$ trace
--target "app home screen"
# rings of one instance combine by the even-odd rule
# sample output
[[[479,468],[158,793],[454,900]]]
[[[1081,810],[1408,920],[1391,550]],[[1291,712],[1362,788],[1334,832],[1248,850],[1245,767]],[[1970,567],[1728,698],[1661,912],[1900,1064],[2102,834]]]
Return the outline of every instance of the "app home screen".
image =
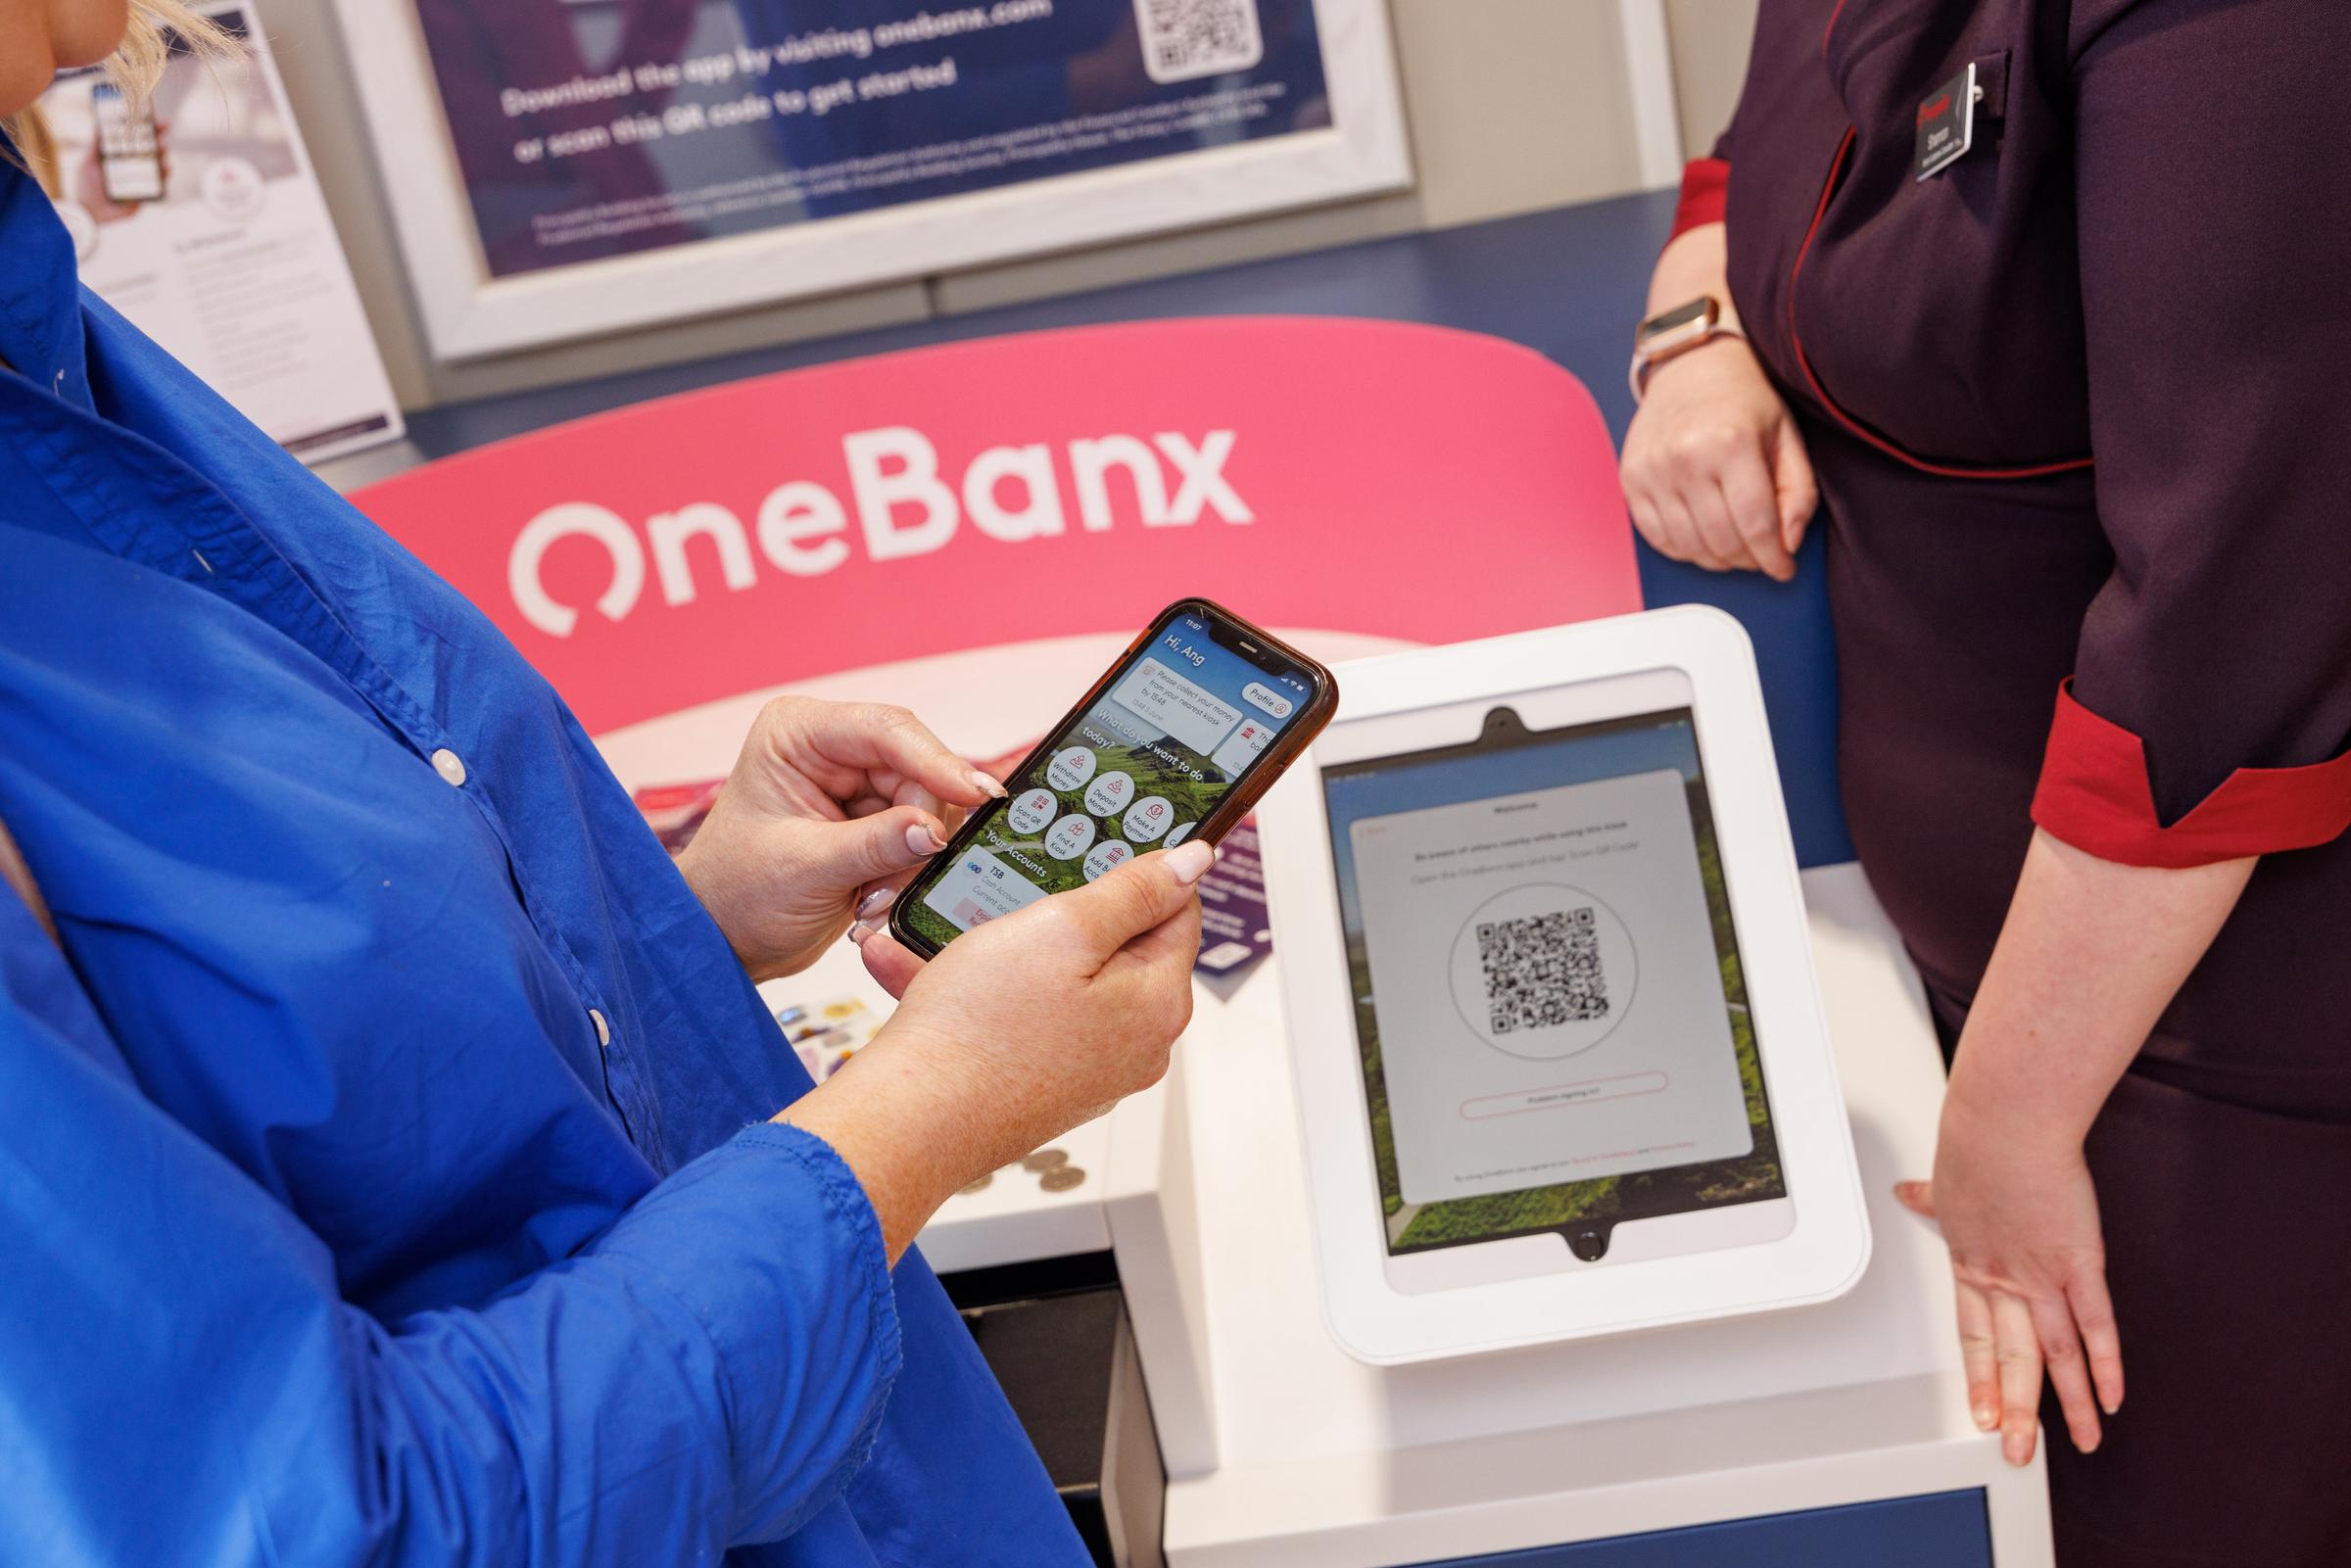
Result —
[[[1099,878],[1134,854],[1182,842],[1308,701],[1312,689],[1301,675],[1268,668],[1214,641],[1204,618],[1179,614],[1122,670],[1097,700],[1016,777],[1005,781],[1010,797],[989,807],[956,862],[932,876],[902,919],[938,945],[990,919]]]

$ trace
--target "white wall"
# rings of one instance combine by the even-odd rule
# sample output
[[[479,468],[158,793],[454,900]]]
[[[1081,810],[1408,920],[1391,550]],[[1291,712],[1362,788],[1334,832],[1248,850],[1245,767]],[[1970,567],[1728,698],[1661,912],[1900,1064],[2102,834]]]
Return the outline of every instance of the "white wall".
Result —
[[[273,44],[400,398],[410,408],[986,307],[1246,260],[1619,195],[1642,187],[1618,6],[1661,0],[1390,0],[1418,184],[1409,193],[954,273],[456,365],[434,364],[426,353],[328,0],[254,0]],[[1727,116],[1744,65],[1756,0],[1665,0],[1684,145],[1703,153]]]
[[[1742,84],[1759,0],[1668,0],[1668,19],[1676,71],[1684,144],[1690,157],[1705,156],[1726,124]]]

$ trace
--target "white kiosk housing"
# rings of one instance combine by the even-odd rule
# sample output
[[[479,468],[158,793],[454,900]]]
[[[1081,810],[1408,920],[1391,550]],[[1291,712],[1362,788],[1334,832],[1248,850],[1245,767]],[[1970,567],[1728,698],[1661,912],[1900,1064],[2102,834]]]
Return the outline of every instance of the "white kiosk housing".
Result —
[[[1947,1264],[1937,1236],[1893,1201],[1892,1184],[1930,1169],[1943,1069],[1918,980],[1856,865],[1801,873],[1808,938],[1873,1245],[1853,1288],[1821,1305],[1410,1364],[1376,1367],[1347,1354],[1324,1322],[1295,1084],[1286,1047],[1283,951],[1236,980],[1201,982],[1195,1019],[1165,1082],[1061,1141],[1074,1162],[1105,1176],[1064,1193],[1007,1180],[948,1204],[919,1242],[941,1272],[1113,1248],[1168,1479],[1160,1540],[1128,1543],[1131,1562],[1184,1568],[1468,1568],[1499,1556],[1511,1568],[1745,1568],[1761,1561],[1947,1568],[2050,1568],[2049,1517],[2041,1461],[2017,1471],[1967,1418]],[[811,694],[894,700],[956,718],[948,742],[985,756],[1027,741],[1054,715],[1070,670],[1104,667],[1127,640],[1108,633],[1001,651],[979,699],[964,668],[913,663],[806,685]],[[752,691],[601,742],[627,784],[723,773],[765,691]],[[790,995],[858,994],[886,1007],[845,943],[788,987]],[[1331,663],[1395,648],[1369,639],[1287,628],[1297,645]]]

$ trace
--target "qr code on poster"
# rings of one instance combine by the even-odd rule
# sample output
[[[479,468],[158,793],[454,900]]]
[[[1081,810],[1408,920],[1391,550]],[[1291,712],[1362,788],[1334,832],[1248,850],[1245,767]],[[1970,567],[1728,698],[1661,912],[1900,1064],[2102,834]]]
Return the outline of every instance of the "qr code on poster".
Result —
[[[1264,51],[1256,0],[1134,0],[1146,71],[1154,82],[1168,83],[1251,68],[1260,62]]]
[[[1609,1008],[1593,908],[1584,907],[1532,917],[1480,924],[1475,931],[1486,983],[1491,1030],[1497,1034],[1606,1019]]]

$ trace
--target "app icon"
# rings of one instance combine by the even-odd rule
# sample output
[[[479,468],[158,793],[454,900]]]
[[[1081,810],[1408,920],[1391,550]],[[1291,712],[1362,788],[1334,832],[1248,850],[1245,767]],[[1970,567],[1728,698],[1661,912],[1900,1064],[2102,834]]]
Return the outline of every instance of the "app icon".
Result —
[[[1107,817],[1117,812],[1132,798],[1134,786],[1131,777],[1124,772],[1111,772],[1096,779],[1083,797],[1086,811],[1098,816]]]
[[[1184,822],[1176,827],[1167,837],[1165,847],[1172,848],[1181,843],[1191,832],[1196,826],[1196,822]]]
[[[1096,879],[1127,860],[1131,858],[1134,852],[1128,844],[1118,840],[1108,840],[1097,845],[1087,854],[1083,863],[1083,874],[1087,881]]]
[[[1073,746],[1056,753],[1047,770],[1047,782],[1054,788],[1060,790],[1074,790],[1084,784],[1094,774],[1097,764],[1094,753],[1085,746]]]
[[[1165,834],[1174,822],[1174,807],[1166,797],[1154,795],[1143,798],[1128,810],[1124,819],[1124,827],[1127,837],[1135,843],[1150,843]]]
[[[1049,789],[1035,788],[1022,794],[1013,801],[1006,814],[1006,823],[1016,832],[1022,834],[1034,833],[1052,820],[1057,803],[1056,795]]]
[[[1055,859],[1065,861],[1074,859],[1085,851],[1095,838],[1096,831],[1093,821],[1087,817],[1074,813],[1064,816],[1052,825],[1044,839],[1045,850]]]

